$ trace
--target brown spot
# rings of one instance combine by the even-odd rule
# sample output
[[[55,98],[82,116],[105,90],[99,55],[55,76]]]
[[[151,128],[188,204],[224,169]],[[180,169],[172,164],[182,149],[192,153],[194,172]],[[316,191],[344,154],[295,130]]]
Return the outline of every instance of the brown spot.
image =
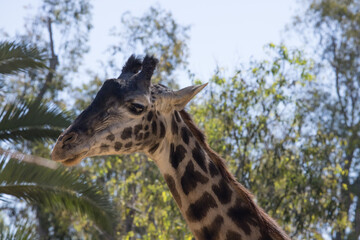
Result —
[[[167,184],[176,202],[181,209],[182,206],[181,199],[179,194],[176,188],[175,180],[170,175],[166,174],[165,173],[164,177]]]
[[[166,130],[163,122],[161,120],[160,123],[160,136],[158,137],[163,138],[165,137]]]
[[[212,189],[215,194],[218,198],[219,200],[222,204],[226,204],[230,202],[231,200],[232,192],[228,185],[225,181],[226,180],[222,179],[218,182],[220,183],[217,185],[214,184],[212,187]]]
[[[115,138],[114,134],[110,134],[105,138],[110,141],[114,141],[115,139]]]
[[[175,147],[173,143],[171,143],[170,148],[170,161],[172,165],[176,170],[179,164],[184,158],[185,156],[186,150],[182,145],[178,145],[175,150]]]
[[[184,143],[189,144],[189,138],[192,137],[192,133],[190,131],[187,127],[182,127],[181,129],[181,133],[182,141],[183,139]]]
[[[152,132],[155,136],[157,133],[157,125],[156,121],[153,121],[151,125],[152,125]]]
[[[122,133],[121,138],[125,140],[126,139],[131,138],[132,134],[132,127],[128,127],[124,129]]]
[[[205,155],[199,144],[196,141],[196,145],[195,147],[192,151],[192,155],[194,159],[198,164],[201,168],[203,170],[207,173],[207,169],[205,163]]]
[[[242,240],[242,238],[240,234],[231,230],[228,230],[226,234],[226,240]]]
[[[147,116],[147,120],[150,121],[151,121],[153,117],[153,113],[154,112],[150,111]]]
[[[273,239],[269,234],[267,231],[267,229],[264,229],[264,231],[262,231],[262,234],[260,239],[258,240],[266,240]]]
[[[179,115],[178,111],[175,111],[174,113],[176,120],[176,121],[180,123],[181,121],[181,119]]]
[[[122,147],[122,143],[118,142],[115,142],[114,149],[115,147],[115,151],[119,151]]]
[[[136,137],[139,133],[141,129],[142,131],[143,126],[140,124],[136,125],[134,128],[134,133]]]
[[[101,144],[100,148],[101,150],[101,152],[107,152],[109,149],[109,145],[105,144]]]
[[[146,132],[149,128],[149,125],[146,125],[144,129]]]
[[[147,139],[149,137],[150,133],[148,132],[147,131],[144,135],[144,139]]]
[[[158,148],[159,147],[159,143],[158,143],[154,145],[149,149],[149,153],[153,154]]]
[[[209,168],[211,176],[212,177],[213,177],[219,174],[219,171],[216,165],[211,161],[209,161]]]
[[[172,132],[173,135],[177,135],[178,133],[178,126],[175,120],[174,116],[172,116],[171,128]]]
[[[191,204],[186,212],[187,217],[189,221],[193,222],[196,221],[201,221],[207,215],[208,211],[212,208],[216,208],[218,207],[214,198],[207,192],[205,192],[196,202]]]
[[[194,169],[194,165],[192,161],[190,161],[186,166],[184,174],[181,179],[181,185],[183,190],[186,195],[190,192],[196,188],[198,182],[203,184],[207,183],[209,179],[206,176],[202,175],[199,171],[195,171]]]
[[[130,148],[132,146],[132,142],[127,142],[129,143],[126,143],[124,147],[126,148]]]
[[[251,233],[251,229],[250,225],[252,225],[256,226],[257,224],[256,220],[254,220],[252,211],[247,207],[240,206],[242,205],[242,201],[238,198],[234,206],[230,208],[229,209],[227,213],[231,220],[241,229],[246,233],[244,234],[250,235]]]
[[[220,239],[219,236],[219,232],[220,234],[221,227],[224,222],[224,218],[222,216],[218,215],[217,215],[215,219],[213,221],[209,226],[202,227],[200,230],[194,232],[198,240],[216,240]]]
[[[143,137],[143,133],[139,133],[141,134],[136,135],[135,140],[140,141]]]

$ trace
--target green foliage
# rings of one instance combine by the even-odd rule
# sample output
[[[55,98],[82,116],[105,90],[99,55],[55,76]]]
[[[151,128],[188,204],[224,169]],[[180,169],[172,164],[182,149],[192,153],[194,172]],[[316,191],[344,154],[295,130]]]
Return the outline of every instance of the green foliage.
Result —
[[[6,200],[5,195],[10,195],[33,204],[38,204],[44,207],[49,207],[55,209],[61,208],[71,212],[76,212],[81,214],[85,214],[99,226],[103,230],[111,234],[112,232],[112,223],[115,215],[108,199],[106,195],[102,194],[100,188],[88,184],[85,178],[80,175],[80,173],[75,170],[70,171],[60,167],[56,169],[52,169],[34,164],[31,164],[14,160],[6,161],[6,155],[0,160],[0,200]]]
[[[8,227],[2,222],[0,222],[0,240],[7,240],[11,239],[24,240],[30,240],[35,238],[37,236],[36,235],[27,222],[22,222],[14,227]]]
[[[67,37],[62,38],[58,38],[59,54],[60,69],[59,74],[66,75],[78,71],[78,67],[82,64],[84,54],[89,51],[88,41],[89,37],[89,33],[92,28],[92,6],[89,0],[68,1],[54,0],[43,0],[43,3],[36,17],[34,23],[39,24],[36,28],[43,28],[48,30],[48,21],[43,19],[50,19],[54,29],[53,31]],[[44,37],[48,36],[41,36],[41,40],[45,41]],[[47,51],[49,52],[52,50],[48,48]],[[65,81],[67,80],[63,79],[61,80]]]
[[[307,122],[309,127],[320,133],[326,140],[316,144],[322,146],[331,145],[333,149],[322,156],[322,160],[336,172],[332,181],[333,188],[329,189],[331,199],[337,204],[333,222],[329,223],[331,230],[330,235],[335,239],[358,239],[360,235],[360,191],[360,176],[358,170],[360,166],[360,142],[358,141],[360,106],[357,102],[360,98],[360,80],[359,76],[360,62],[360,2],[355,0],[343,1],[324,0],[320,1],[305,1],[309,3],[305,16],[299,18],[298,26],[301,31],[305,28],[314,30],[316,48],[317,58],[322,59],[317,66],[318,78],[322,80],[307,90],[308,98],[304,100],[299,108],[299,114],[303,115],[303,121]],[[324,171],[323,175],[327,175],[327,171]]]
[[[116,210],[119,214],[116,230],[118,239],[187,239],[191,237],[190,233],[159,171],[155,164],[145,156],[141,154],[128,155],[130,156],[109,157],[105,158],[99,157],[93,160],[85,161],[84,166],[90,177],[94,179],[99,185],[104,185],[116,204]]]
[[[75,170],[70,171],[60,167],[55,169],[10,159],[7,150],[0,149],[2,153],[0,157],[0,198],[3,202],[1,207],[5,210],[11,209],[9,195],[25,201],[34,206],[39,223],[39,235],[34,235],[33,226],[23,225],[9,228],[2,221],[0,226],[1,230],[0,239],[32,239],[36,237],[45,238],[50,237],[48,229],[44,229],[45,214],[52,210],[55,214],[62,211],[77,213],[83,216],[85,215],[93,221],[97,230],[97,234],[103,238],[113,235],[113,224],[115,216],[108,196],[102,192],[100,188],[88,183],[87,179],[79,172]],[[53,104],[48,104],[40,101],[41,98],[34,100],[25,100],[4,104],[0,112],[0,142],[20,143],[27,139],[29,145],[33,142],[41,140],[56,140],[62,129],[70,124],[70,118],[69,114],[61,110]],[[2,74],[16,73],[23,71],[46,67],[42,60],[43,56],[36,48],[30,48],[25,44],[21,45],[13,43],[3,42],[0,46],[0,69]],[[55,66],[53,66],[46,77],[46,81],[51,80]],[[56,231],[62,229],[53,224],[55,236],[64,237]],[[11,153],[11,157],[20,155]],[[31,99],[31,96],[26,96],[25,99]],[[6,75],[2,81],[7,80]],[[47,87],[41,90],[47,91]],[[13,209],[19,208],[16,205]]]
[[[88,52],[89,48],[88,43],[89,33],[92,28],[92,21],[91,16],[92,6],[89,0],[70,1],[50,0],[43,0],[39,8],[25,23],[24,33],[15,37],[20,41],[24,42],[38,49],[41,54],[46,57],[46,61],[47,69],[42,68],[37,70],[32,69],[24,74],[17,78],[5,77],[6,85],[3,87],[4,91],[14,94],[21,99],[29,99],[36,98],[43,99],[61,104],[58,94],[62,91],[66,89],[73,80],[74,74],[82,63],[84,54]]]
[[[36,101],[28,101],[23,103],[19,102],[5,105],[0,112],[0,141],[18,142],[22,140],[29,140],[33,141],[42,140],[47,140],[49,139],[56,140],[62,129],[66,127],[71,123],[68,113],[62,111],[54,105],[47,104]]]
[[[212,78],[202,104],[192,105],[191,109],[196,121],[205,130],[210,145],[226,159],[231,171],[239,181],[251,190],[256,197],[259,204],[284,227],[286,231],[295,236],[301,236],[305,238],[311,238],[317,233],[316,229],[319,219],[328,217],[323,214],[325,207],[310,199],[314,197],[314,187],[326,195],[326,190],[321,187],[321,173],[317,172],[314,167],[321,161],[308,160],[299,146],[303,140],[299,133],[302,124],[296,110],[297,106],[302,97],[301,93],[303,88],[312,82],[314,77],[311,72],[313,63],[302,56],[300,51],[290,51],[284,46],[276,46],[270,43],[268,52],[269,60],[254,62],[247,68],[239,69],[233,76],[225,77],[219,69]],[[310,218],[316,214],[316,219]]]
[[[2,41],[4,42],[0,42],[0,74],[13,74],[23,71],[21,72],[31,69],[42,68],[46,68],[44,61],[44,54],[40,52],[37,48],[28,46],[29,45],[19,43],[11,42],[6,42]]]
[[[131,52],[125,51],[127,55],[137,52],[152,54],[159,58],[159,62],[157,66],[157,70],[152,78],[152,81],[157,82],[161,81],[171,87],[177,87],[178,85],[174,79],[176,76],[176,70],[184,69],[186,70],[187,65],[188,49],[187,42],[189,38],[188,34],[189,26],[181,26],[175,21],[171,13],[164,10],[159,7],[151,7],[142,17],[135,17],[128,12],[122,16],[122,23],[125,27],[125,30],[118,31],[114,30],[113,35],[114,36],[120,37],[120,42],[111,47],[112,54],[116,54],[125,50],[123,49],[131,49]]]
[[[333,239],[358,239],[360,235],[360,178],[358,172],[360,163],[359,118],[360,114],[359,95],[359,35],[359,4],[357,0],[341,1],[328,0],[314,1],[306,0],[309,5],[306,15],[297,18],[302,31],[311,27],[315,33],[316,55],[312,61],[304,57],[302,52],[269,43],[266,60],[252,62],[246,67],[239,67],[237,72],[227,77],[219,68],[211,79],[203,98],[197,97],[197,104],[190,107],[196,121],[205,131],[211,146],[224,157],[236,178],[253,192],[260,206],[276,219],[294,239],[323,239],[324,232],[329,233]],[[192,239],[191,235],[155,164],[143,155],[136,154],[131,156],[111,157],[100,157],[82,162],[84,183],[101,185],[116,205],[113,211],[119,213],[114,228],[118,239]],[[189,28],[179,25],[171,14],[158,7],[153,7],[141,17],[135,17],[128,13],[122,17],[123,30],[114,30],[113,34],[120,42],[110,47],[113,54],[122,54],[126,56],[134,52],[154,54],[161,59],[154,79],[174,88],[177,70],[187,67]],[[36,45],[46,49],[48,56],[52,55],[49,42],[40,32],[48,29],[49,21],[65,37],[59,45],[62,52],[54,78],[47,90],[52,100],[66,84],[63,78],[76,71],[87,48],[86,43],[91,25],[91,6],[88,1],[50,1],[46,0],[32,28],[28,28],[31,39],[42,39]],[[40,229],[52,230],[47,232],[49,238],[103,238],[93,223],[84,218],[74,220],[66,211],[39,206],[35,206]],[[36,71],[5,87],[10,92],[19,94],[20,98],[30,99],[38,93],[49,72]],[[85,108],[94,97],[102,83],[97,76],[92,81],[76,89],[74,112],[78,113]],[[5,119],[5,112],[9,110],[8,119],[15,119],[27,129],[35,119],[35,115],[22,119],[27,113],[15,115],[29,103],[11,107],[11,103],[5,107],[0,119]],[[30,146],[34,152],[45,156],[49,155],[48,146],[38,143]],[[35,185],[27,185],[18,192],[20,197],[27,196]],[[114,59],[110,59],[108,64],[113,71],[119,73],[121,66],[116,66]],[[63,126],[47,115],[55,125],[46,125],[45,129]],[[17,125],[8,120],[6,127]],[[68,197],[66,192],[58,198]],[[314,36],[301,32],[302,36]],[[47,195],[39,194],[46,199]]]

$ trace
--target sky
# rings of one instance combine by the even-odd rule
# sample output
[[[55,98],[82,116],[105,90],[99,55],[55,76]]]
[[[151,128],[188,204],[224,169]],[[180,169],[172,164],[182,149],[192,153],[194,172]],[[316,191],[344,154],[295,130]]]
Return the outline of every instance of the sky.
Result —
[[[178,24],[192,26],[189,33],[190,39],[188,43],[190,56],[188,60],[190,71],[194,73],[196,78],[206,81],[210,78],[217,66],[231,70],[238,64],[247,63],[252,59],[260,59],[265,57],[264,46],[270,43],[279,44],[285,42],[289,46],[305,47],[296,39],[288,39],[289,35],[285,33],[285,27],[292,23],[294,15],[302,10],[298,0],[224,0],[220,1],[210,0],[183,0],[179,1],[169,0],[93,0],[93,28],[90,34],[90,51],[84,58],[83,71],[90,68],[94,73],[99,66],[98,61],[106,56],[105,49],[114,41],[109,33],[112,28],[121,26],[120,20],[123,13],[128,12],[135,16],[141,16],[152,6],[158,6],[172,13]],[[0,7],[2,11],[0,15],[0,31],[6,32],[11,36],[21,32],[24,28],[24,18],[36,12],[41,0],[0,0]],[[91,76],[83,74],[75,84],[91,81]],[[191,84],[184,74],[180,80],[180,86],[184,87]],[[24,6],[33,6],[30,10]]]
[[[106,56],[104,52],[113,39],[109,34],[111,27],[121,27],[120,19],[123,13],[129,11],[132,15],[141,16],[152,6],[156,5],[172,13],[175,19],[180,25],[191,25],[189,45],[189,67],[196,77],[206,81],[213,73],[217,66],[227,69],[233,69],[237,64],[249,62],[251,58],[258,59],[265,56],[263,47],[270,42],[277,44],[287,40],[284,34],[285,25],[292,23],[292,18],[298,11],[299,6],[297,1],[281,0],[253,0],[249,1],[241,0],[234,1],[226,0],[219,1],[211,0],[204,1],[184,0],[180,1],[168,0],[133,0],[129,1],[117,0],[93,0],[93,28],[90,35],[90,51],[84,58],[84,69],[91,69],[95,72],[99,66],[98,62]],[[0,0],[0,6],[3,11],[0,17],[0,30],[7,32],[11,36],[23,30],[25,17],[35,13],[40,0],[18,0],[14,1]],[[190,81],[183,75],[179,86],[189,85]],[[83,73],[79,82],[85,82],[90,80],[90,75],[88,79]],[[23,6],[33,6],[30,10]]]

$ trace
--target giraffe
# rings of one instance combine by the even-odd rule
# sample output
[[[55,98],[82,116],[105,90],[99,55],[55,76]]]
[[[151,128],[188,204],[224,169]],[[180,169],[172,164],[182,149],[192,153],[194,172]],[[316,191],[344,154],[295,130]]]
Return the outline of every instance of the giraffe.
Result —
[[[72,166],[78,164],[84,157],[104,155],[127,154],[141,151],[154,160],[165,180],[173,197],[195,238],[199,240],[216,239],[232,240],[239,239],[255,239],[259,240],[272,239],[290,239],[274,220],[267,215],[254,201],[250,192],[235,180],[234,176],[228,171],[222,158],[210,148],[206,141],[205,136],[194,123],[191,117],[184,109],[188,102],[207,85],[190,86],[174,92],[161,84],[151,84],[151,78],[158,62],[155,57],[146,55],[143,59],[131,55],[122,69],[121,75],[116,79],[106,80],[93,101],[58,138],[51,155],[52,159],[61,163],[66,166]]]

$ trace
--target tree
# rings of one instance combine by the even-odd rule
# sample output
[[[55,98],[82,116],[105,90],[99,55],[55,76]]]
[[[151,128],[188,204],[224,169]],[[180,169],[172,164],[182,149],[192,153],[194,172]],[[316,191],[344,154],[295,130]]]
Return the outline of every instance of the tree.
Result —
[[[43,1],[35,16],[31,16],[25,25],[25,34],[16,35],[16,40],[30,44],[37,48],[46,58],[48,67],[37,70],[28,71],[27,74],[19,75],[15,78],[13,77],[5,79],[13,84],[7,84],[6,89],[8,92],[15,93],[21,98],[32,98],[34,95],[39,100],[44,98],[60,104],[61,102],[58,97],[58,93],[68,87],[73,75],[78,69],[82,62],[82,57],[89,49],[87,43],[90,31],[92,27],[91,22],[91,11],[92,7],[89,0],[72,1],[44,0]],[[56,39],[53,37],[59,34],[64,37]]]
[[[6,98],[1,104],[9,103],[8,99],[17,99],[23,102],[35,99],[40,102],[42,101],[47,103],[51,102],[65,109],[65,103],[61,98],[59,93],[67,88],[72,80],[73,75],[78,69],[82,62],[82,58],[89,48],[87,44],[90,29],[92,28],[91,21],[91,11],[92,7],[89,0],[71,1],[43,0],[36,14],[27,20],[25,26],[25,33],[15,36],[16,41],[35,46],[45,57],[45,62],[48,68],[32,69],[24,73],[11,76],[7,75],[3,77],[3,81],[7,83],[2,89]],[[71,216],[62,210],[56,210],[47,208],[33,207],[36,209],[39,222],[39,229],[42,228],[41,232],[46,232],[51,228],[56,230],[57,237],[62,238],[77,231],[72,230],[72,221]],[[14,149],[29,154],[49,158],[51,149],[51,141],[42,142],[38,141],[24,141],[11,146]],[[20,216],[23,212],[25,217],[27,213],[18,208],[14,211]],[[55,232],[48,231],[50,235]],[[79,230],[82,227],[77,226]],[[61,38],[57,38],[60,34]]]
[[[261,61],[254,61],[247,67],[239,67],[234,75],[227,76],[219,69],[212,78],[203,98],[203,102],[192,106],[191,110],[197,123],[205,130],[210,146],[225,158],[231,171],[239,181],[252,191],[258,202],[268,213],[276,219],[293,238],[306,239],[320,238],[324,224],[331,221],[333,212],[337,209],[327,191],[333,187],[331,183],[333,167],[322,161],[326,151],[331,151],[334,146],[325,144],[326,138],[325,134],[315,132],[316,142],[308,143],[309,138],[303,134],[302,129],[306,126],[303,121],[303,116],[298,111],[306,95],[302,91],[313,84],[314,76],[312,72],[313,66],[313,61],[306,59],[300,50],[289,50],[284,46],[277,46],[269,44],[268,59]],[[329,175],[325,175],[319,169],[327,168]]]
[[[183,26],[178,24],[173,17],[171,13],[164,10],[159,7],[151,7],[142,17],[135,17],[128,12],[123,15],[121,21],[123,28],[113,30],[111,34],[115,37],[120,37],[119,43],[114,45],[109,48],[112,54],[126,54],[126,57],[130,55],[134,52],[138,52],[156,55],[159,59],[157,70],[152,78],[155,83],[161,81],[169,85],[169,87],[178,87],[178,86],[175,80],[176,74],[179,70],[187,70],[188,47],[187,42],[189,38],[188,31],[190,26]],[[119,66],[115,66],[113,61],[110,61],[110,65],[116,68],[120,72]],[[125,47],[120,47],[118,46],[127,46]]]
[[[10,195],[41,207],[45,207],[53,209],[64,209],[89,216],[104,233],[112,234],[112,224],[114,215],[111,204],[106,195],[102,193],[99,187],[89,185],[85,177],[81,177],[80,173],[75,170],[71,171],[49,164],[53,168],[17,161],[23,159],[9,159],[9,155],[18,157],[23,155],[18,153],[14,154],[6,150],[0,149],[0,200],[6,201],[4,209],[8,209],[9,198],[5,197]],[[61,111],[55,107],[37,100],[30,101],[6,104],[0,112],[0,143],[20,143],[24,140],[33,141],[56,139],[62,129],[70,124],[69,114]],[[1,42],[0,47],[0,74],[14,73],[34,68],[44,68],[43,59],[36,48],[10,42]],[[7,231],[6,235],[1,234],[1,237],[15,237],[21,239],[29,238],[35,234],[29,230],[19,228],[13,233]],[[5,228],[3,223],[1,228]]]
[[[338,207],[335,220],[328,223],[331,229],[330,235],[335,239],[358,239],[360,235],[360,176],[358,172],[360,164],[359,120],[360,108],[358,103],[360,98],[360,22],[360,2],[356,0],[342,1],[323,0],[319,1],[306,1],[307,7],[305,16],[298,16],[296,25],[301,32],[306,28],[314,30],[311,36],[315,36],[312,41],[317,45],[315,51],[320,61],[316,68],[318,77],[321,81],[316,87],[308,91],[310,97],[306,102],[308,111],[313,113],[306,119],[309,125],[332,138],[327,141],[332,141],[335,147],[334,153],[325,158],[329,165],[336,166],[338,172],[333,176],[336,181],[336,187],[333,191],[332,198]]]
[[[37,48],[33,47],[26,46],[25,44],[21,44],[13,42],[6,42],[2,41],[4,42],[0,42],[0,74],[15,74],[21,71],[24,71],[32,69],[42,68],[46,68],[44,61],[44,56],[39,52]]]
[[[80,172],[76,173],[75,170],[69,171],[61,167],[54,169],[34,164],[27,163],[12,159],[7,161],[7,155],[2,155],[0,162],[0,199],[4,201],[10,201],[4,196],[10,195],[41,207],[46,207],[52,209],[62,209],[70,212],[88,216],[99,228],[105,234],[112,235],[112,224],[114,216],[113,210],[107,196],[101,193],[101,189],[96,186],[92,186],[88,183],[86,178],[82,177]],[[44,233],[45,237],[49,236]]]

